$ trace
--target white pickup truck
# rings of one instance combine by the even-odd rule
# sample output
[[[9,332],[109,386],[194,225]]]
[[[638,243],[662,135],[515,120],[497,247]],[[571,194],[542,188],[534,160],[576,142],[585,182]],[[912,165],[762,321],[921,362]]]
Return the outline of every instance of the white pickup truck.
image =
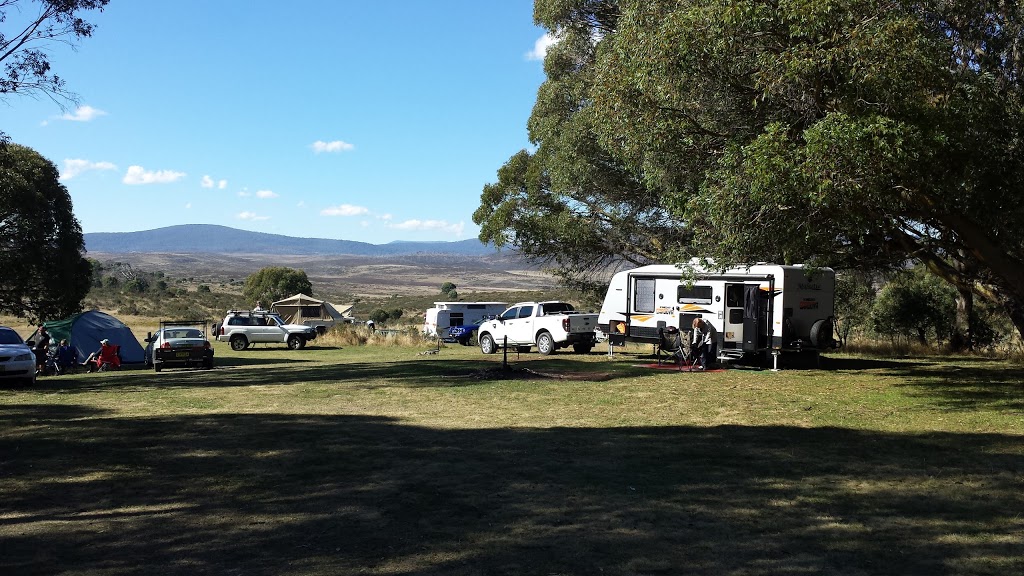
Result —
[[[577,312],[571,304],[557,301],[523,302],[514,304],[493,320],[488,320],[479,325],[478,340],[483,354],[495,353],[502,346],[520,349],[528,349],[535,345],[541,354],[548,355],[557,350],[571,345],[576,353],[584,354],[590,352],[594,345],[598,314]]]

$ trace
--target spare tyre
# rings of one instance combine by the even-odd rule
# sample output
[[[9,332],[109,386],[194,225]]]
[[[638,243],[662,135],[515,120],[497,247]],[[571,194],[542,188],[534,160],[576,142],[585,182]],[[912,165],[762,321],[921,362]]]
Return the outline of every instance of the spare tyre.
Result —
[[[826,319],[820,319],[814,322],[809,333],[809,339],[812,346],[819,349],[835,348],[835,344],[833,328],[833,317]]]

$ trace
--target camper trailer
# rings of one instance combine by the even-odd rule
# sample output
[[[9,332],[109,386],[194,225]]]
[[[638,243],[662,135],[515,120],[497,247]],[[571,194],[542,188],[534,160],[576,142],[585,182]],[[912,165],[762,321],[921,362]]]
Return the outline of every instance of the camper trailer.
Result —
[[[800,265],[757,264],[745,267],[716,271],[700,268],[685,271],[674,265],[650,265],[617,273],[612,278],[599,316],[598,325],[616,345],[626,341],[659,343],[664,327],[673,326],[684,332],[692,329],[693,319],[699,317],[711,323],[718,332],[718,349],[721,357],[730,359],[753,358],[764,360],[789,352],[816,352],[834,347],[834,308],[835,274],[830,268],[811,268]]]
[[[427,309],[422,330],[425,335],[432,337],[448,337],[448,328],[455,326],[462,326],[468,324],[479,324],[487,315],[497,315],[503,312],[507,307],[507,303],[501,302],[435,302],[433,308]]]

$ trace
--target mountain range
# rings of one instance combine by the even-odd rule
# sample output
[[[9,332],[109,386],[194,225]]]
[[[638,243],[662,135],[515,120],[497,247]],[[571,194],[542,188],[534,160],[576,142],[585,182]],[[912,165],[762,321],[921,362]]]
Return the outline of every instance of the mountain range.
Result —
[[[302,238],[241,230],[219,225],[187,224],[135,232],[103,233],[84,233],[85,246],[88,252],[119,254],[123,253],[266,254],[307,256],[312,255],[347,255],[375,257],[420,254],[451,254],[465,256],[485,256],[498,254],[497,249],[476,239],[446,242],[395,242],[379,245],[355,241],[314,238]]]

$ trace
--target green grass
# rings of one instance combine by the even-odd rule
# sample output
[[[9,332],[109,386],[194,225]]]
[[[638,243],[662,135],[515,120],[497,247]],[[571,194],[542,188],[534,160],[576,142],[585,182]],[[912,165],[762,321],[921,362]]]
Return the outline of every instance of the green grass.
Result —
[[[436,355],[421,355],[427,347],[261,348],[236,353],[218,343],[215,371],[126,371],[43,379],[35,389],[0,389],[0,574],[127,574],[1013,574],[1024,572],[1024,369],[1000,361],[964,358],[875,359],[841,356],[826,359],[828,370],[687,372],[647,369],[646,348],[615,355],[509,355],[514,373],[501,372],[501,354],[483,357],[477,348],[445,347]]]

